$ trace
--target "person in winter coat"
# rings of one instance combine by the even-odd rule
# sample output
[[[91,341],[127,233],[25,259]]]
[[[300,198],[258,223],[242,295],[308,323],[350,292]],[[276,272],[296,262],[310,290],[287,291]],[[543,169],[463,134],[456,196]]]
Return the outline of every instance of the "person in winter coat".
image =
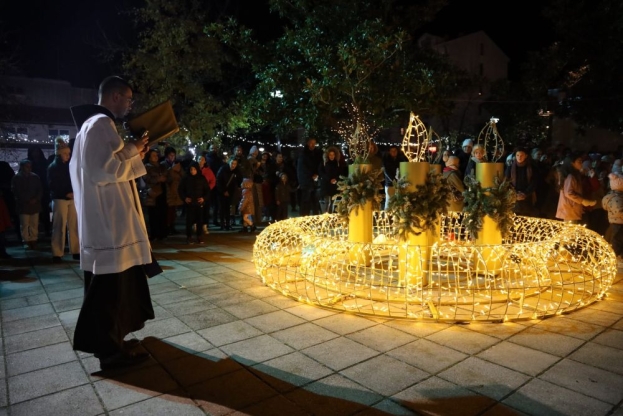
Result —
[[[159,155],[156,150],[152,149],[146,153],[145,160],[145,166],[147,174],[143,178],[146,187],[143,191],[144,198],[143,205],[147,208],[149,225],[149,236],[150,240],[162,240],[166,238],[168,233],[167,224],[167,216],[168,210],[165,189],[167,178],[167,167],[159,163]]]
[[[340,176],[346,176],[348,173],[348,168],[346,164],[340,161],[340,152],[338,148],[334,146],[330,146],[325,150],[323,157],[323,162],[318,166],[319,184],[319,199],[323,213],[333,212],[333,196],[338,193],[337,183],[340,179]]]
[[[165,150],[165,158],[163,162],[161,162],[167,169],[166,193],[167,209],[167,225],[169,234],[177,234],[177,230],[175,228],[175,223],[177,215],[177,210],[185,205],[179,197],[178,187],[184,174],[181,162],[176,160],[176,150],[172,147],[167,147]]]
[[[515,157],[510,166],[508,166],[505,172],[505,176],[511,183],[516,192],[516,201],[514,209],[514,213],[518,215],[532,216],[536,216],[536,211],[534,206],[536,182],[535,173],[527,152],[526,148],[517,148],[514,153]]]
[[[216,176],[219,170],[224,163],[222,154],[217,143],[212,143],[209,148],[208,152],[206,154],[206,162],[209,167],[216,178]],[[219,219],[220,217],[219,212],[220,214],[219,200],[218,193],[216,189],[216,180],[215,185],[212,189],[211,195],[211,199],[212,215],[213,225],[218,226],[220,225]],[[206,219],[205,224],[209,223]]]
[[[609,243],[611,244],[619,262],[623,262],[623,175],[610,172],[609,177],[611,190],[603,197],[602,202],[603,207],[607,212],[610,229],[607,235],[609,235]]]
[[[236,157],[232,156],[227,163],[222,166],[217,173],[217,189],[219,197],[220,217],[220,230],[231,230],[231,219],[232,201],[237,192],[238,186],[237,169],[238,161]]]
[[[239,232],[248,232],[250,226],[250,231],[253,232],[257,229],[254,223],[255,215],[255,206],[253,189],[254,185],[252,178],[244,178],[241,184],[242,191],[241,194],[242,195],[239,207],[239,211],[242,216],[242,224],[243,228]]]
[[[382,159],[384,175],[385,197],[385,204],[384,209],[387,210],[388,208],[390,198],[395,194],[394,183],[397,173],[399,171],[400,163],[408,161],[403,152],[399,150],[398,146],[392,144],[384,155]]]
[[[279,183],[275,187],[274,193],[276,206],[277,206],[275,218],[276,221],[283,220],[288,218],[288,209],[290,202],[293,185],[290,183],[288,175],[284,172],[280,174]]]
[[[452,188],[448,209],[449,211],[462,212],[464,204],[462,193],[464,192],[465,188],[459,167],[460,167],[460,159],[456,156],[450,156],[447,160],[442,174],[443,176]]]
[[[12,178],[11,185],[11,189],[15,197],[16,203],[16,209],[19,215],[20,221],[22,239],[25,247],[32,250],[36,249],[36,244],[38,240],[39,216],[41,209],[41,200],[43,192],[41,181],[38,175],[32,172],[32,164],[30,160],[25,159],[20,162],[19,172]]]
[[[47,169],[50,161],[46,157],[42,149],[39,145],[35,145],[28,148],[27,155],[27,159],[31,161],[32,166],[31,171],[38,176],[41,182],[42,191],[41,204],[41,208],[39,212],[39,224],[47,236],[51,235],[50,208],[50,199],[47,176]]]
[[[459,148],[453,153],[458,157],[460,162],[459,170],[464,178],[466,175],[466,169],[472,155],[474,145],[472,139],[466,138],[462,143],[461,148]]]
[[[193,224],[196,224],[196,243],[199,244],[203,243],[201,236],[203,232],[203,219],[204,207],[209,199],[210,189],[209,185],[206,179],[200,172],[199,163],[192,161],[189,167],[187,174],[182,178],[178,189],[179,195],[186,205],[186,232],[188,244],[193,244],[192,234]]]
[[[467,164],[463,177],[464,179],[468,176],[471,176],[475,177],[476,173],[476,164],[479,163],[486,162],[486,156],[484,146],[481,144],[477,144],[473,147],[471,156]]]
[[[320,207],[316,191],[318,186],[318,168],[322,160],[322,152],[316,148],[316,139],[310,138],[300,155],[297,161],[297,177],[301,196],[300,203],[300,212],[301,216],[306,216],[311,213],[315,215],[320,214]]]
[[[203,220],[203,228],[202,230],[203,234],[208,235],[209,233],[208,227],[210,215],[210,207],[213,206],[212,200],[216,198],[216,192],[213,190],[216,186],[216,178],[215,174],[212,170],[208,163],[205,155],[199,155],[197,158],[200,173],[203,175],[208,183],[210,190],[210,194],[209,198],[204,205]]]
[[[74,200],[73,188],[69,171],[69,163],[71,151],[68,145],[61,137],[56,137],[55,150],[56,155],[54,160],[48,167],[47,179],[50,192],[50,197],[52,201],[52,214],[53,212],[51,247],[53,262],[57,263],[61,262],[65,249],[66,234],[69,238],[69,246],[73,259],[80,260],[80,247],[78,235],[78,228],[77,215]]]
[[[595,205],[597,201],[584,198],[584,191],[582,186],[583,180],[581,170],[583,161],[580,154],[572,153],[564,158],[562,169],[562,175],[565,179],[561,189],[556,214],[556,218],[569,222],[576,223],[581,223],[584,211],[584,207],[590,207]]]

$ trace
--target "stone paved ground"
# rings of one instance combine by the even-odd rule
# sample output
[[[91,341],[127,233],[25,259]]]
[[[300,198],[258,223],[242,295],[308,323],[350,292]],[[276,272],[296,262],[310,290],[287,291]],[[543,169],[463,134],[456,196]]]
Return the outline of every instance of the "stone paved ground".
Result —
[[[153,247],[166,273],[149,280],[157,318],[133,336],[143,339],[142,347],[152,355],[149,361],[132,369],[102,372],[94,356],[72,351],[73,332],[83,295],[82,273],[68,254],[61,264],[52,264],[48,243],[43,242],[37,251],[27,251],[14,244],[8,251],[16,258],[0,261],[0,312],[1,316],[0,363],[0,415],[301,415],[416,415],[623,415],[623,282],[614,285],[606,299],[570,314],[539,321],[513,323],[453,325],[356,316],[298,303],[264,287],[255,272],[252,260],[253,235],[212,231],[202,246],[187,246],[181,234]]]

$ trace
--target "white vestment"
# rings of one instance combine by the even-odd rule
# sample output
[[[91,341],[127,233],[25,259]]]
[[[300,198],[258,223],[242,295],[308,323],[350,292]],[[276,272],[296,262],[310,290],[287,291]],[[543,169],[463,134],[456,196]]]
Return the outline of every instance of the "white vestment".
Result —
[[[151,263],[151,248],[141,208],[139,197],[134,181],[147,173],[136,146],[125,143],[118,134],[113,120],[105,114],[96,114],[88,119],[82,126],[76,138],[70,162],[70,172],[78,221],[80,248],[80,268],[98,275],[122,272],[133,266]]]

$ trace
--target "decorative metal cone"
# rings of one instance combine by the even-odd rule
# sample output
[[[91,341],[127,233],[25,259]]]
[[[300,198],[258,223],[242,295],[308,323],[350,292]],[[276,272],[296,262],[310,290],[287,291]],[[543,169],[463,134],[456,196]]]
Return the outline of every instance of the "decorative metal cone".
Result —
[[[411,113],[408,127],[403,138],[401,149],[410,162],[421,162],[426,161],[426,153],[429,141],[429,134],[423,122],[415,114]]]
[[[486,124],[480,132],[477,139],[477,144],[483,144],[486,155],[491,155],[490,159],[492,162],[496,162],[500,160],[504,154],[504,143],[497,129],[497,123],[498,119],[492,117]]]

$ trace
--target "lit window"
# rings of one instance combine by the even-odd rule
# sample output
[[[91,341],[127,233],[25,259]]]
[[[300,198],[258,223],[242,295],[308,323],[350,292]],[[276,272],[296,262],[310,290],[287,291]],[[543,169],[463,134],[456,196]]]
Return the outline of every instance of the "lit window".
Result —
[[[28,132],[27,128],[19,127],[18,128],[12,127],[2,127],[2,137],[8,140],[12,140],[25,141],[28,139]]]
[[[48,132],[48,137],[50,141],[54,141],[56,137],[61,137],[66,141],[70,140],[69,139],[69,130],[61,129],[49,129]]]

